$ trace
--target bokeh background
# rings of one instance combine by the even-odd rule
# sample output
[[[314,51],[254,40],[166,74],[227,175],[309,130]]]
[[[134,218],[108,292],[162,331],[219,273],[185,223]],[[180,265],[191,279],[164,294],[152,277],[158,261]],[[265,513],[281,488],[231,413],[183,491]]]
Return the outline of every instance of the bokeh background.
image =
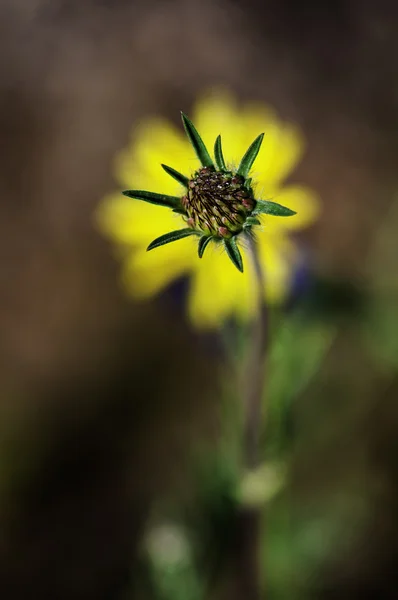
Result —
[[[0,7],[0,392],[0,594],[2,598],[78,599],[243,597],[233,515],[227,491],[230,458],[219,442],[233,427],[233,404],[219,379],[226,376],[217,337],[193,332],[184,315],[183,288],[172,289],[152,302],[137,304],[123,295],[111,246],[96,230],[92,216],[102,196],[114,188],[113,158],[129,139],[132,127],[155,112],[177,123],[180,108],[188,113],[198,94],[215,85],[227,85],[242,101],[254,99],[273,105],[282,119],[297,122],[305,132],[309,149],[293,177],[316,189],[323,201],[321,221],[299,241],[307,247],[309,263],[285,312],[278,316],[267,365],[269,417],[263,452],[289,462],[287,485],[266,504],[262,546],[263,592],[266,598],[392,598],[396,596],[398,530],[397,443],[398,411],[398,282],[396,273],[398,222],[398,80],[398,8],[393,0],[338,0],[327,4],[280,0],[85,0],[3,0]],[[175,564],[163,578],[163,546]],[[168,523],[155,532],[145,546],[149,522]],[[190,560],[198,547],[208,560]]]

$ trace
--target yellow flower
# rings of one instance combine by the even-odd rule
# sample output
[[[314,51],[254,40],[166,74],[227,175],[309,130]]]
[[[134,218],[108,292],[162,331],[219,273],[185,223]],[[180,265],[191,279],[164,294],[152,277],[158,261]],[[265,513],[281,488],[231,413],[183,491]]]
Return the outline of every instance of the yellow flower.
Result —
[[[314,194],[303,186],[291,185],[283,186],[284,180],[297,163],[303,152],[303,140],[298,130],[291,125],[280,122],[270,109],[260,104],[251,104],[239,109],[230,95],[224,92],[210,94],[199,100],[193,112],[193,120],[207,148],[212,148],[217,135],[222,135],[227,168],[236,168],[248,147],[261,132],[266,132],[251,175],[255,197],[276,202],[297,213],[288,217],[265,214],[257,215],[261,223],[256,229],[257,250],[264,272],[264,290],[258,290],[258,283],[248,249],[240,246],[245,268],[243,274],[236,268],[220,245],[209,244],[202,258],[198,259],[198,238],[193,235],[147,252],[148,245],[157,237],[186,226],[181,215],[170,210],[123,196],[119,191],[111,194],[101,202],[97,215],[100,227],[123,251],[123,281],[128,291],[136,298],[147,298],[156,294],[178,277],[190,276],[188,303],[189,316],[196,326],[206,328],[216,327],[231,315],[244,322],[256,313],[261,296],[269,303],[279,303],[288,294],[292,273],[298,258],[296,247],[288,235],[309,225],[318,217],[319,206]],[[149,118],[134,131],[130,146],[121,153],[116,162],[116,178],[121,187],[183,197],[186,189],[159,166],[165,162],[190,178],[199,169],[198,158],[184,133],[162,118]]]

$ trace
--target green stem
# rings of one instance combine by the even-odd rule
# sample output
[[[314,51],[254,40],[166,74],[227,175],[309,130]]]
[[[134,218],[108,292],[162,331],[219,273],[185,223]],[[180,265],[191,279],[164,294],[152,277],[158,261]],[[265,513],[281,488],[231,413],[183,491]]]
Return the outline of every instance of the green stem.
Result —
[[[257,280],[260,300],[259,310],[256,318],[251,325],[250,346],[247,360],[244,402],[245,436],[245,464],[246,468],[254,468],[258,466],[260,462],[259,450],[260,434],[260,430],[262,427],[262,402],[265,377],[264,367],[265,363],[264,359],[266,344],[266,313],[262,305],[262,292],[264,288],[264,277],[254,238],[251,235],[247,237]]]
[[[266,314],[261,303],[264,279],[255,241],[252,236],[248,236],[249,249],[254,266],[257,279],[260,306],[257,317],[251,325],[249,348],[244,376],[242,400],[243,398],[243,418],[244,422],[243,445],[243,461],[245,470],[252,470],[259,466],[261,461],[260,450],[260,434],[262,427],[262,401],[265,376],[264,369],[264,359],[266,343]],[[237,596],[246,600],[260,600],[262,596],[262,584],[264,580],[259,562],[260,558],[261,508],[242,506],[238,521],[238,547],[237,566],[238,574]]]

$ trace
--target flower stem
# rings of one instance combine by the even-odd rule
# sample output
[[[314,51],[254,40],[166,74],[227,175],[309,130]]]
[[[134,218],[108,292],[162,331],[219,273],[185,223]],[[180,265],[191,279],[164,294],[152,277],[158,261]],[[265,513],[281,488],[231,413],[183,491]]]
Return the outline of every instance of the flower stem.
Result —
[[[248,469],[257,467],[260,461],[259,450],[260,433],[261,425],[262,400],[265,376],[264,366],[264,359],[266,343],[266,313],[262,305],[261,300],[258,300],[260,304],[257,317],[253,322],[251,326],[250,344],[247,362],[244,401],[245,437],[244,445],[245,461],[245,465]],[[259,299],[261,299],[264,285],[264,277],[261,264],[259,260],[255,239],[250,235],[247,238],[257,280]]]
[[[249,348],[244,376],[242,400],[243,400],[243,421],[244,425],[243,438],[243,454],[244,472],[250,471],[258,467],[261,460],[260,453],[260,435],[262,423],[262,402],[265,374],[264,369],[266,341],[266,314],[260,301],[257,317],[251,325]],[[263,596],[261,586],[264,577],[260,573],[261,567],[259,563],[260,553],[261,518],[261,508],[256,506],[242,506],[238,520],[237,543],[238,550],[237,563],[238,576],[237,597],[243,597],[247,600],[260,600]],[[259,299],[261,299],[264,282],[262,269],[258,256],[255,240],[252,236],[248,236],[249,249],[254,266],[257,280]]]

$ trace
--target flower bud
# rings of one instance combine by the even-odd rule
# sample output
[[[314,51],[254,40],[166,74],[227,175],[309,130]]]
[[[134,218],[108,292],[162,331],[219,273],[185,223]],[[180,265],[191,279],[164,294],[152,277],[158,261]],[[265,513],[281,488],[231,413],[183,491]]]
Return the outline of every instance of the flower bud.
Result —
[[[189,182],[187,195],[183,197],[182,202],[188,216],[187,225],[199,229],[204,233],[223,238],[229,238],[242,231],[246,219],[251,213],[255,205],[251,192],[244,187],[245,181],[243,177],[227,172],[216,171],[210,167],[202,167]]]

